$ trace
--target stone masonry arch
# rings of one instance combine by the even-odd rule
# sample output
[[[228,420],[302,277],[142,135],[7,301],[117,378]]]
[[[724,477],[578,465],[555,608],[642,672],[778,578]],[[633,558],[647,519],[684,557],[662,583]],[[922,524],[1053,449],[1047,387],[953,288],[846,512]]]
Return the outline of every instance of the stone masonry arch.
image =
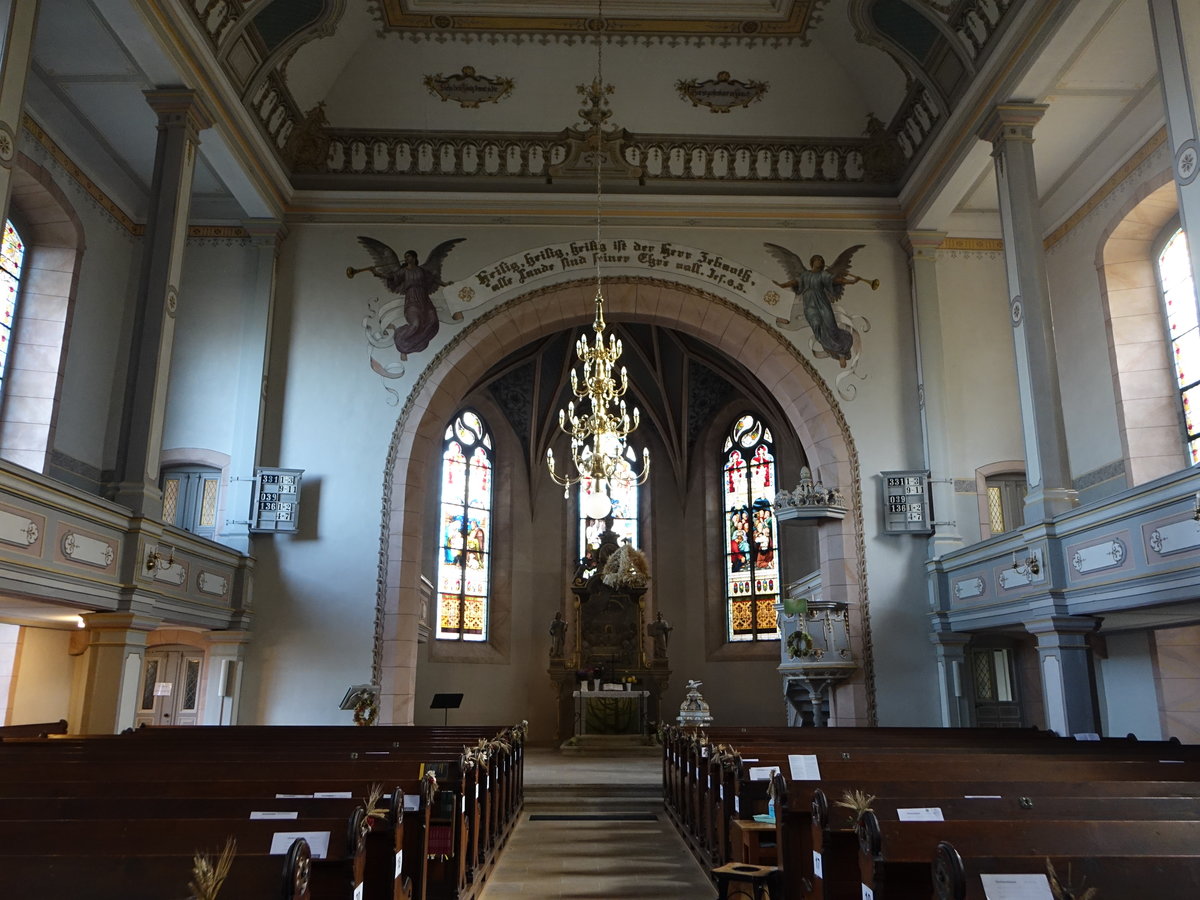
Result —
[[[398,417],[385,467],[373,676],[381,688],[381,718],[384,723],[410,724],[414,717],[421,565],[427,528],[423,520],[428,486],[422,477],[409,477],[409,473],[425,473],[440,448],[439,435],[467,392],[490,365],[534,339],[592,321],[595,281],[582,280],[533,289],[496,306],[462,329],[430,362],[416,381]],[[752,313],[725,298],[696,287],[640,276],[617,276],[604,280],[608,320],[651,323],[672,328],[705,341],[744,363],[776,397],[814,466],[828,481],[846,486],[851,509],[845,519],[821,525],[820,552],[823,590],[826,598],[850,603],[852,643],[863,667],[839,697],[839,723],[875,724],[874,689],[858,453],[834,394],[810,363],[783,335]]]

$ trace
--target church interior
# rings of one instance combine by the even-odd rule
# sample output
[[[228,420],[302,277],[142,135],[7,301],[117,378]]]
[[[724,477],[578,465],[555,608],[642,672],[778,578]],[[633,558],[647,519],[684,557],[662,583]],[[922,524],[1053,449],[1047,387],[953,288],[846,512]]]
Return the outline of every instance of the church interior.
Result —
[[[1183,0],[746,0],[737,4],[448,2],[444,0],[11,0],[6,9],[0,106],[0,183],[7,216],[0,430],[0,725],[66,720],[73,734],[114,734],[142,724],[324,725],[368,715],[382,726],[528,722],[530,744],[549,746],[584,736],[578,696],[595,682],[632,692],[639,719],[673,721],[695,682],[718,726],[1010,726],[1193,743],[1200,734],[1200,428],[1193,416],[1200,345],[1187,222],[1200,220],[1195,98],[1200,91],[1200,9]],[[610,365],[617,425],[588,444],[596,374]]]
[[[298,840],[244,861],[223,897],[277,896],[281,853],[290,897],[392,898],[627,897],[807,897],[845,863],[849,897],[929,897],[929,855],[911,858],[925,892],[895,893],[897,797],[916,797],[911,751],[945,781],[1018,778],[1001,754],[1037,756],[1020,773],[1036,817],[1089,818],[1094,801],[1123,829],[1062,852],[1110,896],[1200,892],[1200,758],[1200,249],[1186,235],[1200,220],[1200,5],[1193,0],[643,0],[0,0],[0,819],[0,891],[79,876],[40,845],[70,843],[62,784],[70,781],[95,897],[135,898],[104,841],[158,841],[161,871],[191,864],[193,833],[157,825],[150,804],[186,798],[214,822],[246,817],[229,770],[294,780],[283,792],[325,826],[326,848]],[[831,804],[798,786],[817,779],[852,808],[865,863],[805,843]],[[1004,897],[959,857],[940,849],[933,871],[938,898]],[[1132,859],[1142,842],[1168,861],[1148,875]],[[894,794],[854,798],[864,771]],[[323,761],[321,785],[300,778],[300,759]],[[277,840],[251,820],[237,833]]]

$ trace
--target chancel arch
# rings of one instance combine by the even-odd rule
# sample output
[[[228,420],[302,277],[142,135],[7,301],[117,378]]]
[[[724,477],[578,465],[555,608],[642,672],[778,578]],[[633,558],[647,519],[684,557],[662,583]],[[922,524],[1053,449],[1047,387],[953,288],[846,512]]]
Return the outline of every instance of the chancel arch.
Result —
[[[470,390],[496,362],[534,340],[590,322],[593,312],[594,282],[587,280],[536,289],[515,297],[485,313],[455,336],[422,372],[398,417],[386,465],[373,673],[381,685],[383,718],[399,724],[414,721],[421,580],[431,533],[426,520],[430,487],[425,474],[441,451],[440,435]],[[605,281],[607,320],[662,325],[702,341],[746,366],[777,400],[780,413],[804,449],[809,462],[828,482],[846,486],[851,512],[845,519],[820,526],[820,568],[826,597],[850,603],[856,656],[864,662],[862,671],[839,695],[839,720],[847,724],[867,724],[874,719],[871,649],[858,457],[854,442],[834,395],[810,362],[777,331],[733,302],[696,287],[638,276],[618,276]],[[530,471],[531,490],[560,492],[539,469]]]

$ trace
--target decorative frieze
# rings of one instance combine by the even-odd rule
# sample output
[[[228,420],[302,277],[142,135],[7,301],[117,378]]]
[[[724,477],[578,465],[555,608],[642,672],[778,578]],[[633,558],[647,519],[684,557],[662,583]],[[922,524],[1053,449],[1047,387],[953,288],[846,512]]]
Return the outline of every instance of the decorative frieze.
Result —
[[[1183,520],[1157,526],[1150,532],[1147,543],[1150,549],[1159,556],[1164,557],[1200,547],[1200,524],[1190,517]]]
[[[111,566],[115,557],[115,544],[110,542],[78,531],[66,529],[62,533],[60,544],[64,557],[73,562],[106,569]]]
[[[207,571],[201,570],[197,576],[196,585],[198,590],[203,593],[218,597],[225,597],[229,588],[228,579],[218,574]]]
[[[1070,555],[1072,568],[1081,575],[1085,575],[1104,570],[1119,567],[1129,558],[1126,546],[1120,539],[1113,539],[1078,548]]]
[[[35,518],[27,515],[0,508],[0,542],[13,545],[23,549],[31,548],[38,543],[45,528],[45,519],[40,517]]]
[[[982,596],[984,594],[986,587],[984,580],[980,577],[973,577],[954,582],[953,589],[956,599],[961,600],[971,599]]]

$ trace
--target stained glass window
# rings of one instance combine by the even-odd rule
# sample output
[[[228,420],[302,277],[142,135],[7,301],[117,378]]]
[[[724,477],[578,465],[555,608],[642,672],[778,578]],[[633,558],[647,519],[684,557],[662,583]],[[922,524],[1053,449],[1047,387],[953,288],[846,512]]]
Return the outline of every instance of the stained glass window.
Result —
[[[728,639],[732,641],[777,640],[779,636],[774,606],[780,595],[780,569],[777,526],[772,505],[777,488],[773,438],[768,427],[755,415],[747,414],[737,419],[725,440],[721,468],[723,507],[725,589],[727,602]]]
[[[578,491],[579,509],[579,559],[584,562],[585,570],[591,571],[593,567],[590,563],[598,549],[600,536],[608,527],[618,535],[618,547],[626,538],[635,547],[640,547],[638,507],[639,486],[631,480],[624,481],[619,479],[600,485],[595,484],[591,478],[580,482]],[[608,495],[612,509],[610,519],[590,517],[587,513],[589,506],[588,497],[596,492]],[[624,459],[631,473],[641,464],[632,447],[627,446]]]
[[[1200,329],[1198,325],[1196,300],[1187,237],[1183,230],[1179,228],[1167,241],[1158,257],[1158,271],[1166,312],[1167,324],[1177,385],[1182,401],[1189,456],[1193,464],[1200,462]]]
[[[0,245],[0,391],[3,391],[4,380],[7,376],[7,361],[11,348],[12,331],[15,318],[19,287],[25,252],[25,245],[12,223],[8,220],[5,224],[3,239]]]
[[[494,465],[492,437],[480,417],[472,411],[463,411],[448,426],[444,435],[440,500],[440,547],[437,580],[438,602],[435,638],[448,640],[483,641],[487,639],[487,621],[492,545],[492,486]]]

